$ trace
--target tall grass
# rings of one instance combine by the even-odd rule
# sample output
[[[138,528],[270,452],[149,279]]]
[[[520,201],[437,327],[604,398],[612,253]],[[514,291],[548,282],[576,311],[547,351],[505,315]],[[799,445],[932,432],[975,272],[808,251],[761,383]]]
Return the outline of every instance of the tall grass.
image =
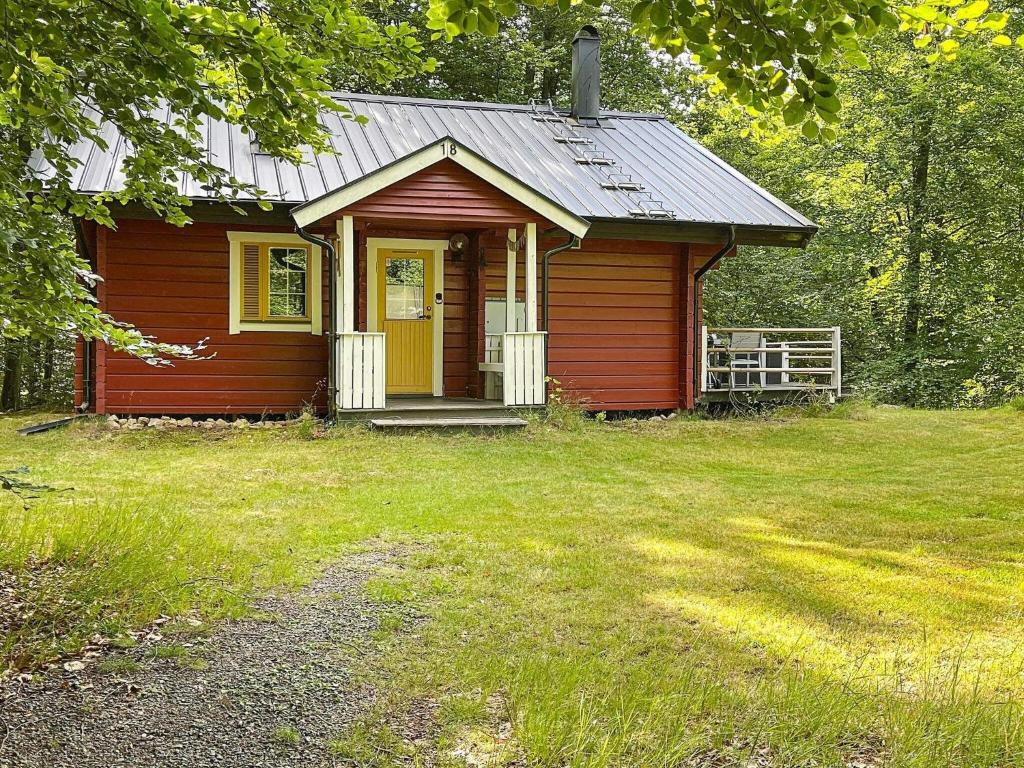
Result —
[[[243,602],[238,587],[240,573],[231,565],[232,558],[210,529],[196,525],[190,516],[157,498],[143,503],[135,501],[65,502],[54,499],[0,516],[0,569],[7,570],[21,608],[0,640],[0,656],[17,666],[53,659],[74,651],[95,634],[114,638],[158,614],[176,614],[200,603],[216,614],[238,609]]]

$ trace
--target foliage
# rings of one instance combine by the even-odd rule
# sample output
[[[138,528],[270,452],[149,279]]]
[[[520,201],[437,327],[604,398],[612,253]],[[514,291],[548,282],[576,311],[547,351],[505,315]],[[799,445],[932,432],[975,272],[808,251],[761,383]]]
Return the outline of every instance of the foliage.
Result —
[[[0,452],[12,466],[30,465],[36,482],[79,489],[72,495],[47,494],[24,513],[17,498],[0,494],[0,580],[14,580],[18,603],[35,606],[28,624],[3,625],[21,613],[0,611],[5,659],[35,660],[167,615],[215,616],[241,609],[238,597],[311,579],[344,551],[368,547],[410,553],[397,567],[374,574],[373,593],[400,603],[386,612],[425,619],[386,643],[379,676],[380,709],[396,719],[435,703],[456,735],[475,710],[447,705],[453,697],[484,701],[500,690],[523,765],[596,767],[639,765],[884,765],[888,768],[1015,765],[1024,750],[1022,729],[1019,547],[1024,526],[1020,502],[1024,418],[1008,409],[952,412],[875,408],[854,419],[674,420],[646,430],[589,429],[571,433],[539,429],[481,440],[479,436],[388,436],[344,430],[337,438],[309,443],[278,431],[223,435],[108,433],[79,428],[19,439],[12,430],[24,420],[0,418]],[[371,721],[364,730],[344,733],[336,749],[358,763],[367,744],[388,743]]]
[[[0,337],[0,411],[46,407],[55,410],[67,409],[71,406],[74,383],[74,340],[64,335],[41,340],[6,338]]]
[[[550,376],[545,379],[548,390],[548,402],[545,410],[544,419],[546,423],[562,430],[573,431],[583,428],[587,421],[588,410],[587,405],[587,400],[564,388],[559,380]]]
[[[517,16],[501,20],[496,36],[466,35],[447,40],[433,39],[424,42],[424,54],[438,61],[435,71],[397,80],[388,91],[398,95],[518,104],[524,104],[535,98],[564,106],[570,99],[571,39],[583,24],[596,25],[601,35],[602,61],[601,86],[603,102],[616,109],[631,111],[663,111],[667,105],[684,105],[693,91],[692,70],[686,63],[664,56],[652,58],[648,44],[630,30],[628,19],[615,2],[599,8],[580,3],[563,12],[551,7],[524,6]],[[424,6],[404,0],[387,4],[380,12],[372,11],[383,24],[397,18],[409,18],[416,27],[428,24]],[[365,87],[361,82],[352,87]]]
[[[223,0],[203,4],[166,0],[5,0],[3,11],[5,45],[0,50],[0,267],[0,335],[47,337],[75,332],[157,362],[165,355],[194,356],[202,349],[161,344],[101,313],[92,302],[90,288],[97,278],[75,249],[75,238],[62,213],[112,226],[111,205],[134,202],[177,224],[187,223],[188,200],[180,194],[179,180],[188,176],[228,203],[260,191],[232,176],[210,157],[201,140],[208,119],[240,125],[268,154],[299,162],[302,144],[321,151],[328,148],[317,116],[322,110],[346,111],[324,92],[332,68],[354,71],[377,83],[430,66],[408,24],[379,26],[348,3],[319,0],[273,0],[259,5]],[[105,125],[114,126],[132,151],[125,157],[120,191],[90,196],[76,193],[71,182],[79,167],[71,149],[89,139],[104,151],[113,151]],[[332,50],[330,68],[319,52]]]
[[[849,0],[841,4],[803,1],[752,3],[741,0],[714,0],[706,3],[687,0],[634,0],[628,11],[633,28],[656,48],[676,57],[685,54],[704,71],[719,92],[725,93],[754,116],[781,114],[787,125],[802,124],[806,138],[834,138],[841,104],[834,70],[845,64],[866,68],[869,62],[864,50],[869,39],[883,29],[914,32],[918,48],[929,49],[928,60],[954,60],[962,40],[981,35],[999,47],[1014,43],[1004,32],[1010,15],[1003,11],[990,11],[988,0],[927,0],[913,5],[883,0]],[[429,27],[449,40],[463,33],[499,34],[499,16],[514,17],[521,6],[514,0],[430,0]],[[535,7],[556,6],[565,12],[580,0],[525,0]],[[760,120],[761,129],[771,128],[772,120]],[[601,0],[585,0],[594,7],[603,7]],[[1024,35],[1016,41],[1024,49]]]
[[[707,278],[706,306],[712,324],[842,325],[846,381],[887,401],[923,405],[989,405],[1024,391],[1024,249],[1017,235],[1024,223],[1024,113],[1018,100],[1024,85],[1024,55],[1018,48],[995,49],[965,42],[956,61],[929,65],[908,33],[877,36],[870,47],[871,69],[847,68],[836,73],[848,101],[837,141],[827,145],[808,143],[796,128],[748,141],[741,136],[749,122],[714,99],[705,99],[685,119],[686,126],[725,158],[818,222],[822,229],[805,253],[749,250]]]

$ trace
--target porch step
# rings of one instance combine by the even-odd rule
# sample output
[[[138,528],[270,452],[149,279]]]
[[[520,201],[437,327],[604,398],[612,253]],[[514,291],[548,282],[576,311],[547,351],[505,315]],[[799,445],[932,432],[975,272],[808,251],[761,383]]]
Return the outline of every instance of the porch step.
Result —
[[[385,409],[367,410],[350,410],[338,412],[337,418],[342,421],[362,421],[404,419],[408,420],[427,419],[477,419],[514,418],[519,416],[518,411],[531,410],[527,408],[509,409],[499,402],[466,398],[396,397],[389,397]]]
[[[522,418],[507,416],[480,416],[475,414],[471,416],[425,416],[417,415],[396,416],[372,419],[368,422],[374,429],[393,430],[418,429],[468,429],[473,430],[497,428],[505,429],[510,428],[521,428],[527,426],[527,422]]]

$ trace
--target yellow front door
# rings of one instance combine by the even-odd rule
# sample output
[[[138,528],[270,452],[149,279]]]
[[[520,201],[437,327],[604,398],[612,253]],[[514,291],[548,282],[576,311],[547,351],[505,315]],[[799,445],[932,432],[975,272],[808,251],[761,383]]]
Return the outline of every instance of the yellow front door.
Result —
[[[378,314],[382,331],[386,336],[386,393],[431,394],[433,387],[433,252],[429,250],[384,249],[379,251],[378,278]]]

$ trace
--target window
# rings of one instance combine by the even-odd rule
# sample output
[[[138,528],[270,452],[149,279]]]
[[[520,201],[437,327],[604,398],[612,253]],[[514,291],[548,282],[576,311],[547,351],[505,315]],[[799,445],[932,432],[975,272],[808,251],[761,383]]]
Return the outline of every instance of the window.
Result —
[[[281,246],[253,243],[242,243],[243,264],[242,269],[243,319],[250,321],[308,321],[310,254],[309,247]]]
[[[423,258],[387,258],[385,266],[386,273],[385,296],[386,301],[385,318],[389,320],[402,319],[422,319],[425,315],[424,295],[425,263]]]
[[[253,330],[293,330],[320,333],[322,324],[320,313],[320,250],[295,235],[272,233],[244,233],[230,232],[229,237],[231,244],[231,333]]]

